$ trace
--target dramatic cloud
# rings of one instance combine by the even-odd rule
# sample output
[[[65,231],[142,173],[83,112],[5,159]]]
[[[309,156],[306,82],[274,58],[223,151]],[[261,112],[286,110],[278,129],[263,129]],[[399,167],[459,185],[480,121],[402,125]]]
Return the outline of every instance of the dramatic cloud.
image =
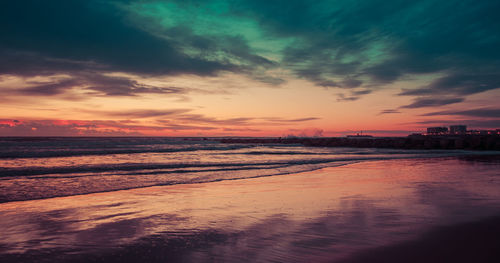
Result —
[[[364,83],[368,89],[377,89],[387,84],[411,75],[439,74],[443,76],[435,80],[429,85],[413,90],[405,90],[402,95],[428,96],[438,94],[456,95],[459,101],[466,95],[499,88],[500,74],[500,50],[496,47],[500,46],[500,20],[494,10],[500,9],[500,3],[493,1],[420,1],[416,2],[395,0],[385,1],[315,1],[314,3],[303,1],[249,1],[238,10],[242,12],[247,9],[260,23],[263,27],[276,36],[296,39],[283,51],[283,65],[291,69],[299,76],[315,82],[318,86],[351,88],[358,87]],[[416,103],[408,107],[422,105],[443,105],[449,103],[430,103],[426,101]],[[356,96],[342,96],[339,100],[355,100]]]
[[[441,111],[423,114],[422,116],[433,116],[448,115],[452,115],[467,116],[472,117],[493,118],[500,118],[500,109],[498,108],[477,108],[479,109],[464,110],[460,110],[454,111],[450,110],[446,111]]]
[[[452,104],[456,103],[461,102],[465,99],[461,98],[440,98],[428,97],[424,97],[422,98],[416,98],[413,103],[400,107],[403,108],[415,108],[430,107],[434,107]]]
[[[0,21],[2,28],[0,51],[1,55],[0,68],[0,73],[31,75],[87,69],[131,72],[151,74],[193,73],[202,75],[211,74],[219,70],[230,70],[236,68],[232,64],[221,61],[209,61],[201,58],[189,57],[178,50],[172,42],[144,31],[130,24],[126,20],[127,14],[118,8],[119,1],[108,1],[85,0],[65,1],[61,0],[51,1],[22,0],[3,3],[0,13]]]
[[[406,114],[417,115],[430,108],[437,108],[426,117],[445,115],[438,113],[442,106],[487,107],[500,92],[500,28],[500,1],[452,0],[448,1],[366,0],[274,0],[203,0],[70,0],[18,0],[1,3],[0,14],[0,91],[3,95],[2,118],[49,119],[67,119],[69,115],[64,109],[75,109],[75,119],[147,120],[151,130],[210,130],[220,132],[264,130],[268,127],[282,127],[282,133],[295,124],[298,130],[320,124],[324,126],[340,125],[339,129],[350,129],[341,125],[380,125],[375,120],[367,122],[365,117],[402,119]],[[495,112],[470,112],[461,114],[445,114],[456,119],[464,116],[479,117]],[[39,129],[24,122],[4,128],[13,131],[14,126]],[[36,108],[55,108],[52,112],[36,112]],[[230,115],[223,113],[225,109],[235,110]],[[251,107],[262,102],[262,108]],[[345,118],[336,114],[353,115]],[[488,103],[481,106],[476,101]]]
[[[476,75],[454,74],[437,79],[428,85],[417,89],[409,90],[405,90],[399,94],[402,95],[418,95],[416,96],[439,94],[448,94],[467,95],[490,90],[500,88],[500,74],[494,74],[486,75],[482,74]]]
[[[64,94],[77,88],[85,92],[80,96],[87,97],[91,95],[96,96],[135,96],[141,94],[154,94],[183,95],[187,93],[192,89],[176,87],[159,87],[142,84],[128,77],[108,76],[95,73],[90,73],[76,73],[69,77],[64,77],[57,79],[48,80],[48,82],[26,82],[30,87],[14,89],[6,89],[2,90],[5,95],[19,95],[42,96],[51,96]]]
[[[374,83],[382,84],[395,81],[406,75],[436,73],[444,75],[427,86],[414,90],[404,90],[403,95],[429,95],[449,92],[466,95],[499,87],[500,52],[497,47],[500,43],[500,20],[494,11],[500,9],[500,4],[495,1],[424,1],[412,2],[397,0],[382,2],[373,0],[353,1],[255,1],[158,1],[99,1],[95,0],[55,1],[20,0],[4,3],[0,12],[0,21],[2,25],[0,51],[0,73],[32,75],[37,74],[85,70],[131,72],[141,74],[167,74],[190,73],[201,75],[213,74],[222,70],[245,73],[263,81],[276,84],[283,83],[282,79],[267,75],[264,70],[279,66],[292,70],[296,75],[315,82],[318,86],[356,88],[366,83],[367,87],[374,88]],[[260,47],[257,42],[274,38],[275,45]],[[278,62],[259,54],[274,52]],[[221,28],[213,30],[213,26],[225,26],[234,32]]]

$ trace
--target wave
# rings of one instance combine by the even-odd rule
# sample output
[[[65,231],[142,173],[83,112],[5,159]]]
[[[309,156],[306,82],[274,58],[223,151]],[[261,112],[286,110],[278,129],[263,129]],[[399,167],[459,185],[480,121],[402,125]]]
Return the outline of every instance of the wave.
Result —
[[[133,148],[125,149],[121,148],[86,150],[79,150],[79,148],[67,150],[66,149],[60,150],[53,150],[53,149],[44,151],[29,149],[23,151],[17,150],[4,150],[0,152],[0,159],[27,158],[40,158],[63,157],[81,156],[100,155],[123,154],[153,153],[173,153],[177,152],[208,151],[223,151],[243,149],[255,147],[254,145],[225,145],[223,146],[196,146],[180,148]]]
[[[116,170],[112,172],[94,173],[89,173],[85,172],[81,173],[53,174],[31,175],[24,178],[25,179],[31,179],[35,180],[40,179],[48,179],[52,178],[63,179],[83,177],[104,176],[127,176],[131,175],[136,176],[144,175],[167,174],[197,173],[210,172],[225,172],[230,171],[253,170],[272,169],[276,169],[288,167],[292,165],[269,165],[261,166],[255,165],[257,166],[229,166],[221,168],[203,167],[198,168],[200,169],[160,169],[154,170],[148,169],[138,170],[122,171]],[[8,180],[8,177],[4,177],[3,180]]]
[[[245,162],[235,163],[186,163],[156,164],[132,163],[113,165],[96,165],[76,166],[54,167],[34,167],[12,168],[0,168],[0,177],[19,176],[41,175],[46,174],[86,173],[92,172],[93,173],[115,171],[130,171],[147,170],[170,169],[213,167],[234,167],[238,166],[287,165],[318,164],[339,161],[353,161],[356,159],[337,158],[339,159],[321,159],[299,160],[281,161],[257,162],[251,163]]]
[[[343,155],[333,158],[312,158],[306,159],[295,154],[296,159],[274,160],[265,157],[253,162],[248,161],[240,156],[235,159],[219,156],[222,162],[162,163],[135,163],[45,167],[26,167],[0,168],[0,186],[4,186],[0,194],[0,202],[20,201],[106,192],[165,185],[206,183],[227,180],[236,180],[298,173],[330,167],[340,166],[360,162],[381,160],[468,156],[486,153],[441,151],[428,154],[397,154]]]
[[[326,154],[345,155],[378,155],[383,154],[398,155],[409,154],[407,155],[416,154],[460,154],[468,152],[463,150],[403,150],[385,149],[369,148],[362,150],[355,148],[330,148],[321,149],[324,151],[318,151],[318,148],[314,148],[315,152],[311,151],[271,151],[267,150],[263,151],[230,152],[220,154],[233,155],[239,155],[237,154],[246,155],[322,155]],[[474,152],[468,151],[472,154]]]
[[[0,202],[6,202],[105,192],[147,187],[178,184],[192,184],[290,174],[366,161],[398,159],[445,157],[476,155],[476,152],[441,150],[414,150],[307,147],[300,145],[225,144],[207,141],[190,141],[155,138],[147,139],[138,138],[114,139],[64,139],[59,138],[39,141],[0,141]],[[99,157],[85,157],[89,155],[99,155]],[[49,159],[54,157],[61,159]]]
[[[332,153],[324,152],[326,153],[320,152],[314,152],[296,151],[250,151],[246,152],[233,152],[223,153],[221,154],[234,155],[240,154],[245,155],[317,155],[325,154],[330,154]]]
[[[310,164],[279,167],[269,168],[267,174],[266,172],[253,175],[249,175],[241,174],[240,176],[224,177],[200,176],[186,180],[167,180],[155,183],[139,184],[132,186],[123,186],[119,184],[114,185],[110,188],[96,189],[89,189],[85,188],[79,189],[71,189],[71,192],[59,191],[52,192],[52,191],[34,193],[34,195],[30,195],[26,193],[22,193],[21,195],[13,195],[9,196],[0,194],[0,203],[19,201],[24,201],[60,197],[81,195],[98,193],[102,193],[150,187],[159,186],[195,184],[225,181],[249,179],[274,176],[301,173],[321,169],[327,167],[336,167],[356,163],[356,161],[347,161],[345,162],[338,162],[334,164],[322,165],[308,165]],[[206,170],[205,172],[211,172],[211,170]]]
[[[328,163],[352,161],[386,160],[393,159],[416,158],[427,158],[466,155],[472,154],[468,152],[456,153],[443,152],[445,153],[438,153],[422,155],[396,155],[375,155],[371,156],[365,155],[345,157],[310,159],[303,159],[255,162],[225,162],[221,163],[217,162],[199,163],[134,163],[112,164],[88,165],[71,166],[49,167],[24,167],[4,168],[0,167],[0,177],[24,176],[28,176],[52,174],[67,174],[90,173],[99,173],[125,171],[139,171],[171,169],[199,168],[218,167],[223,167],[227,170],[236,167],[251,167],[262,166],[285,165],[323,164]]]

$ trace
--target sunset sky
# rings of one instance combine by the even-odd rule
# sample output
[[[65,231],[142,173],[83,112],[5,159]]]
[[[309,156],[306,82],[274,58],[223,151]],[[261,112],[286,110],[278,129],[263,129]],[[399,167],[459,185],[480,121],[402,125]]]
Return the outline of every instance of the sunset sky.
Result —
[[[340,136],[361,131],[375,135],[405,135],[438,125],[464,124],[473,129],[500,128],[500,1],[418,1],[396,0],[282,1],[236,0],[232,1],[100,0],[53,0],[47,1],[11,0],[0,4],[0,136],[113,136],[134,135],[173,136]]]

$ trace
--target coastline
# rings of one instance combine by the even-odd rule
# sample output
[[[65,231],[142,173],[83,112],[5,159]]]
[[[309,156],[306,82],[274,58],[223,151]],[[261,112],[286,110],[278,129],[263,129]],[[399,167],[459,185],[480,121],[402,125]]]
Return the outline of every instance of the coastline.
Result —
[[[323,262],[336,261],[363,254],[365,250],[407,242],[436,227],[456,225],[479,220],[500,214],[499,179],[494,169],[500,167],[497,161],[476,159],[442,158],[372,161],[295,174],[241,180],[223,181],[191,185],[157,186],[139,189],[0,204],[0,223],[6,238],[0,242],[0,258],[2,262],[131,262],[146,261],[155,262],[252,261]]]

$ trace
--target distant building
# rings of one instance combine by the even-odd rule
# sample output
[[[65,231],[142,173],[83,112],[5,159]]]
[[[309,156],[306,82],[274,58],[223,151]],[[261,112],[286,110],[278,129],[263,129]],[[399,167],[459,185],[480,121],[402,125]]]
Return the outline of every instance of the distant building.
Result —
[[[446,127],[431,127],[427,128],[427,134],[432,135],[439,135],[448,134],[448,128]]]
[[[450,125],[449,133],[452,134],[466,134],[467,130],[467,126],[465,125],[452,125],[451,127]]]
[[[370,135],[363,134],[362,130],[361,133],[357,133],[356,135],[347,135],[348,138],[369,138],[374,136]]]
[[[448,127],[450,128],[444,127],[428,127],[427,129],[427,133],[424,135],[445,135],[449,136],[458,135],[500,135],[500,129],[482,130],[467,130],[467,126],[465,125],[452,125]]]

